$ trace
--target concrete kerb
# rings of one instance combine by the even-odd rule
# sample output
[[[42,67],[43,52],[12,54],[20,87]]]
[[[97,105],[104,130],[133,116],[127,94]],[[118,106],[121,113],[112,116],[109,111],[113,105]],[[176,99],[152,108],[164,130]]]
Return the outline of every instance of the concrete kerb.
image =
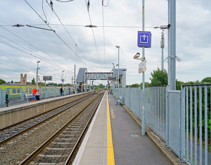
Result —
[[[167,148],[165,142],[158,136],[146,125],[146,133],[152,141],[166,157],[170,160],[172,164],[177,165],[181,165],[181,162],[180,164],[179,159],[173,152],[170,148]],[[141,128],[142,126],[141,121],[138,117],[138,116],[133,113],[127,106],[122,103],[121,104],[126,111],[136,122]],[[188,163],[182,163],[182,165],[188,165]]]
[[[86,96],[87,95],[93,92],[83,92],[85,93],[81,93],[73,95],[61,96],[63,97],[50,98],[34,102],[31,102],[24,104],[17,105],[9,107],[1,108],[0,111],[0,128],[2,128],[17,122],[33,116],[33,115],[41,113],[53,108],[56,106],[59,106],[67,102],[71,101],[76,100],[80,97]]]

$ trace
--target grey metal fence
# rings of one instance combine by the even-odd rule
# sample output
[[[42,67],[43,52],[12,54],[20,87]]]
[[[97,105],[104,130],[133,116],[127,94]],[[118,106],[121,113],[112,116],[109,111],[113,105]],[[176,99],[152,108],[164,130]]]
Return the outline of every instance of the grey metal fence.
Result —
[[[31,95],[32,93],[32,88],[8,88],[4,89],[0,89],[0,106],[4,106],[5,104],[5,95],[7,90],[9,94],[9,104],[17,103],[27,101],[27,100],[30,101],[31,99],[30,93]],[[60,93],[60,88],[53,88],[55,87],[50,88],[46,88],[46,90],[45,92],[45,88],[40,88],[39,86],[38,91],[39,89],[40,99],[55,97],[62,95]],[[72,90],[69,91],[69,88],[65,86],[63,95],[66,95],[73,94]],[[27,97],[28,95],[28,99]]]
[[[165,140],[166,140],[166,87],[146,87],[145,90],[145,106],[146,112],[145,110],[146,118],[146,124],[152,129],[162,138]]]
[[[166,138],[166,87],[151,87],[145,89],[145,96],[146,116],[146,122],[148,126],[156,132],[159,136],[165,140]],[[123,103],[132,111],[138,116],[141,121],[142,119],[141,107],[143,106],[143,92],[141,88],[136,87],[134,88],[120,88],[119,91],[120,95],[123,99]],[[113,93],[117,98],[118,94],[118,88],[113,88]]]
[[[187,161],[191,163],[196,165],[198,164],[202,165],[202,164],[206,165],[211,164],[211,85],[200,85],[196,86],[192,85],[190,86],[182,86],[182,109],[185,113],[184,120],[185,122],[183,128],[182,135],[184,139],[185,137],[185,146],[184,146],[182,151],[183,155]]]
[[[181,91],[177,90],[168,90],[168,87],[145,87],[145,94],[143,97],[143,91],[138,88],[120,88],[120,95],[123,99],[123,103],[132,111],[142,120],[142,114],[141,112],[143,104],[143,99],[145,102],[146,124],[157,134],[165,141],[167,145],[177,156],[181,158],[181,161],[186,161],[191,164],[210,165],[211,163],[211,85],[197,85],[182,86]],[[116,97],[118,94],[118,88],[113,88],[113,93]]]

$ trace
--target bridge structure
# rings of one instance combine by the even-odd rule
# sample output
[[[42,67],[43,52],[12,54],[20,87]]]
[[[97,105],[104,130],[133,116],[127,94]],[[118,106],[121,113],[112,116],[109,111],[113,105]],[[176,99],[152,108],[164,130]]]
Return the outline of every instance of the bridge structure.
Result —
[[[96,80],[104,80],[108,82],[106,83],[111,85],[109,86],[116,87],[117,87],[119,82],[119,87],[126,87],[126,68],[121,68],[120,67],[119,72],[118,71],[119,70],[114,68],[110,71],[104,72],[88,72],[87,68],[79,68],[79,69],[76,81],[77,85],[77,87],[79,90],[79,92],[84,91],[82,90],[87,91],[88,85],[88,84],[93,85],[93,81]],[[88,81],[92,81],[92,83],[88,83]],[[118,74],[119,73],[119,81],[118,78]]]

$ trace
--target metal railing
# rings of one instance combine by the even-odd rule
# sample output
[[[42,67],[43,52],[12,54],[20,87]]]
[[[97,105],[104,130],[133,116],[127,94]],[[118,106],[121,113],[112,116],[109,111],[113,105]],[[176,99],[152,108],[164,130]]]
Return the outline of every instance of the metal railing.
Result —
[[[180,159],[181,162],[184,161],[194,164],[207,165],[211,164],[211,85],[196,85],[182,86],[181,91],[177,90],[168,90],[168,87],[145,87],[145,96],[140,88],[120,88],[119,91],[123,103],[142,120],[142,112],[143,100],[145,100],[146,124],[158,135],[166,142],[166,146],[170,148]],[[113,95],[118,96],[118,88],[112,88]]]
[[[20,102],[31,101],[32,95],[32,88],[24,88],[20,87],[22,88],[12,88],[0,89],[0,105],[2,108],[5,104],[5,97],[6,91],[8,92],[9,96],[9,104],[19,103]],[[48,89],[47,87],[45,92],[45,88],[40,88],[39,86],[38,91],[39,89],[40,99],[50,98],[53,97],[57,97],[61,95],[60,90],[60,88],[53,87],[49,88]],[[73,94],[72,88],[69,92],[69,87],[65,87],[64,90],[63,95],[66,95]]]
[[[165,140],[166,136],[166,87],[146,87],[145,92],[145,101],[146,111],[146,124],[154,131],[163,139]],[[121,99],[122,97],[122,102],[133,112],[138,116],[141,121],[142,119],[142,115],[141,111],[143,104],[143,91],[139,87],[135,87],[133,88],[120,88],[119,91]],[[118,96],[118,88],[113,88],[112,87],[113,95]]]
[[[184,98],[182,104],[182,108],[185,113],[185,120],[184,127],[182,134],[185,139],[185,146],[183,149],[183,154],[185,158],[189,163],[197,165],[198,164],[202,165],[202,164],[206,165],[211,164],[211,85],[202,85],[194,86],[190,85],[192,86],[182,86],[182,98]]]

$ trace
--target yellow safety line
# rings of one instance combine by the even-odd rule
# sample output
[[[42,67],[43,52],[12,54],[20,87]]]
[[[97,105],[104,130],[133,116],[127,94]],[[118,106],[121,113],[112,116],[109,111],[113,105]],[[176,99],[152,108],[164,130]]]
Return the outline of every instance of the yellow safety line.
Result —
[[[113,146],[112,135],[111,123],[110,119],[109,104],[108,97],[108,93],[107,96],[107,165],[115,165],[114,154]]]

